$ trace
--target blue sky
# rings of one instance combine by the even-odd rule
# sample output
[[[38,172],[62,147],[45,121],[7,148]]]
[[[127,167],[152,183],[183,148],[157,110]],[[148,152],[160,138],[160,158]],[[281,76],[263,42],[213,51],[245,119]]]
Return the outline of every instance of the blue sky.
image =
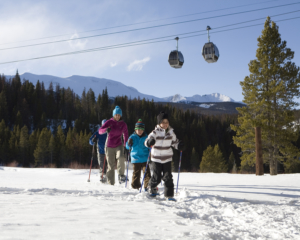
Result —
[[[226,95],[237,101],[243,100],[242,91],[239,83],[249,74],[248,64],[255,56],[257,45],[257,39],[261,33],[265,19],[247,25],[261,22],[260,26],[219,33],[211,33],[211,41],[216,44],[220,52],[219,62],[212,64],[205,63],[200,51],[207,40],[207,35],[179,40],[179,50],[184,54],[185,62],[182,69],[174,69],[170,67],[167,60],[170,51],[175,49],[176,41],[171,41],[132,47],[38,60],[0,65],[0,73],[8,75],[14,74],[17,68],[20,73],[29,72],[36,74],[47,74],[62,77],[67,77],[72,75],[93,76],[115,80],[134,87],[140,92],[160,97],[167,97],[178,93],[184,96],[200,95],[218,92]],[[11,47],[53,40],[67,39],[117,31],[207,17],[296,2],[291,0],[275,0],[271,2],[252,0],[218,0],[204,1],[196,0],[148,1],[126,0],[103,1],[97,0],[75,1],[49,1],[24,1],[13,0],[0,3],[0,48]],[[0,62],[37,57],[110,45],[201,30],[205,30],[208,24],[213,29],[221,26],[273,15],[300,9],[300,4],[261,11],[170,26],[86,39],[39,46],[0,51]],[[299,19],[277,23],[282,39],[287,41],[287,45],[295,52],[294,62],[300,66],[299,47]],[[260,4],[209,13],[204,13],[187,17],[176,18],[131,26],[85,33],[80,32],[90,30],[161,19],[183,15],[239,6],[254,3]],[[58,35],[70,34],[64,37],[15,43],[12,42]],[[272,18],[275,22],[277,20],[300,16],[300,12]]]

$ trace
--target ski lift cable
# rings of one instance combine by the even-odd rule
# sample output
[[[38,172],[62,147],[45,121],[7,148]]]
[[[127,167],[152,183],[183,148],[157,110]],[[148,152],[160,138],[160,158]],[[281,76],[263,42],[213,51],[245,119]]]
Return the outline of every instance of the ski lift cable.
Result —
[[[229,29],[222,30],[218,31],[210,32],[210,34],[212,34],[224,32],[235,30],[246,28],[257,26],[259,26],[262,24],[258,23],[260,24],[256,24],[245,26]],[[278,20],[277,19],[276,24],[277,22],[281,22],[290,20],[299,19],[300,17],[293,17],[293,18]],[[183,37],[180,38],[183,39],[193,37],[205,35],[207,34],[196,34],[198,35],[194,35]],[[209,30],[212,31],[214,30]]]
[[[111,29],[124,27],[131,26],[148,23],[166,20],[191,16],[208,13],[226,10],[248,6],[254,5],[261,4],[278,1],[282,1],[280,0],[270,0],[272,1],[267,1],[249,4],[242,5],[231,7],[218,9],[189,14],[177,16],[166,18],[159,19],[141,22],[129,24],[122,25],[110,27],[103,28],[90,30],[78,32],[78,34],[90,32],[105,30]],[[40,40],[65,36],[71,36],[75,33],[67,33],[69,34],[64,34],[52,36],[38,38],[30,39],[19,41],[12,42],[2,43],[0,45],[4,45],[16,43],[26,42],[31,41]]]
[[[252,12],[259,11],[281,7],[289,6],[291,5],[300,4],[300,2],[296,2],[296,3],[287,4],[274,6],[270,7],[257,9],[239,12],[209,17],[184,21],[172,23],[146,27],[134,29],[126,30],[115,32],[108,33],[81,37],[69,39],[60,40],[48,42],[19,46],[0,49],[0,51],[7,50],[22,48],[28,47],[39,46],[49,44],[65,42],[83,39],[85,39],[97,37],[106,36],[110,35],[123,33],[136,31],[150,29],[161,27],[163,27],[180,24],[188,23],[193,22],[210,19],[224,17],[235,15]]]
[[[151,41],[160,39],[172,37],[186,35],[202,32],[206,32],[208,30],[199,30],[197,31],[188,32],[186,33],[174,34],[162,37],[153,38],[149,39],[141,40],[127,43],[121,44],[112,45],[98,48],[95,48],[83,50],[80,51],[87,51],[95,49],[100,49],[108,47],[113,47],[122,45],[133,44],[147,41]],[[215,27],[214,30],[228,27],[237,25],[251,22],[265,19],[265,17],[261,18],[259,18],[242,22],[226,25],[218,27]],[[275,17],[284,15],[297,12],[300,12],[300,10],[294,10],[296,11],[288,12],[271,16],[269,17]]]
[[[33,60],[43,59],[48,58],[64,56],[72,55],[77,54],[92,52],[107,50],[123,48],[127,47],[138,46],[148,44],[164,42],[168,41],[172,41],[175,39],[171,38],[173,39],[168,39],[160,40],[149,42],[145,42],[146,40],[143,42],[139,43],[130,43],[104,47],[85,50],[72,52],[59,54],[45,56],[32,58],[26,59],[3,62],[0,63],[1,65],[5,64],[21,62]],[[235,30],[252,27],[257,26],[261,26],[261,22],[260,24],[256,24],[247,26],[238,27],[238,28],[228,29],[217,31],[215,31],[211,34],[217,33],[230,31]],[[202,33],[204,34],[190,35],[192,36],[181,37],[181,39],[196,37],[204,35],[206,35],[206,33]],[[300,17],[295,17],[293,18],[278,20],[276,22],[288,21],[289,20],[299,19]]]

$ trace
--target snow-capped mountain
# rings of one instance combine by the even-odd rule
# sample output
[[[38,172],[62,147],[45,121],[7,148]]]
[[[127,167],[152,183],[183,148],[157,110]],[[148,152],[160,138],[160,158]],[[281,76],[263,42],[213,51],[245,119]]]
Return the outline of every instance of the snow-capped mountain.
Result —
[[[225,95],[218,93],[214,93],[210,94],[200,95],[195,95],[191,97],[184,97],[179,94],[174,94],[176,95],[169,97],[165,98],[164,97],[165,101],[172,102],[233,102],[235,101],[231,98]]]
[[[225,95],[218,93],[214,93],[210,94],[200,95],[195,95],[191,97],[187,97],[187,100],[191,102],[191,101],[198,102],[233,102],[235,101],[231,98]]]
[[[187,99],[179,94],[176,94],[173,96],[163,98],[165,101],[170,102],[186,102],[187,100]]]
[[[101,78],[82,76],[75,75],[65,78],[48,75],[38,75],[30,73],[25,73],[20,75],[21,79],[29,80],[31,82],[35,85],[37,81],[44,82],[45,88],[48,88],[51,81],[55,87],[58,83],[62,89],[62,87],[66,88],[70,87],[77,94],[78,94],[80,97],[85,87],[87,92],[90,88],[94,90],[95,95],[102,94],[102,91],[107,87],[109,97],[123,96],[127,96],[132,99],[140,97],[140,99],[154,100],[156,102],[221,102],[235,102],[232,98],[219,93],[215,93],[202,95],[195,95],[191,97],[184,97],[180,94],[176,94],[173,96],[162,98],[157,97],[141,93],[136,89],[117,81]],[[14,76],[6,76],[8,79]]]

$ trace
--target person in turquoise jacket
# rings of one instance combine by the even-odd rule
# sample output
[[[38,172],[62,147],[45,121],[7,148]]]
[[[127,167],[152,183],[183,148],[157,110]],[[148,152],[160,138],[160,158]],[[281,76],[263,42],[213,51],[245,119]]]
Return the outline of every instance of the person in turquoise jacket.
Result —
[[[126,149],[131,150],[130,152],[131,162],[133,165],[133,172],[132,181],[131,185],[133,189],[139,189],[141,186],[140,177],[141,179],[141,171],[142,169],[144,174],[145,173],[146,163],[148,159],[149,151],[149,150],[144,144],[145,141],[148,135],[145,132],[145,126],[141,119],[139,119],[137,123],[135,125],[135,131],[129,138],[126,144]],[[146,173],[144,181],[144,186],[146,192],[148,190],[147,186],[149,181],[151,177],[150,169],[148,166]]]

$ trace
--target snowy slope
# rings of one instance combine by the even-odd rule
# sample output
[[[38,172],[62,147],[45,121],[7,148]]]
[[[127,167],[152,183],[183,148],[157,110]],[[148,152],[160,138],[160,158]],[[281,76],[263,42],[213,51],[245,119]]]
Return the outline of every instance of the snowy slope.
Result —
[[[136,89],[132,87],[127,86],[117,81],[102,78],[79,76],[73,76],[65,78],[57,77],[49,75],[37,75],[29,73],[25,73],[20,75],[21,79],[25,79],[28,80],[34,84],[39,80],[44,82],[46,88],[48,88],[51,81],[54,85],[58,84],[62,87],[67,88],[69,87],[75,91],[80,97],[85,86],[87,92],[91,88],[95,93],[97,97],[99,93],[102,94],[102,92],[107,86],[108,92],[109,97],[123,96],[127,96],[132,99],[140,97],[142,99],[144,98],[149,100],[153,100],[157,102],[221,102],[234,101],[233,99],[227,96],[223,95],[219,93],[215,93],[202,95],[195,95],[191,97],[184,97],[180,94],[176,94],[173,96],[162,98],[157,97],[141,93]],[[8,79],[14,76],[6,76]]]
[[[150,199],[146,194],[118,185],[112,186],[99,183],[98,169],[92,171],[91,182],[87,184],[88,170],[54,169],[31,169],[0,167],[0,223],[1,239],[128,239],[212,239],[217,240],[226,239],[300,239],[300,174],[289,174],[274,176],[267,175],[263,176],[232,174],[219,174],[181,173],[178,200],[177,202],[166,202],[161,195],[156,199]],[[175,184],[177,179],[177,173],[173,173]],[[159,185],[159,191],[163,192],[163,187]]]

